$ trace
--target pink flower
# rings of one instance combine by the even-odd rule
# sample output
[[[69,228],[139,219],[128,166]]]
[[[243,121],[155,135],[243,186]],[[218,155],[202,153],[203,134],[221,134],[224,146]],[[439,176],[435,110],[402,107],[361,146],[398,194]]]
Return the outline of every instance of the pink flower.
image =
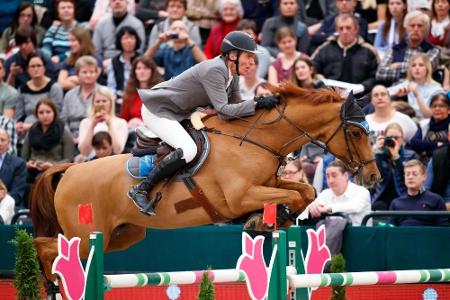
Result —
[[[331,259],[331,255],[326,243],[325,226],[321,225],[317,231],[310,229],[307,230],[308,240],[308,248],[305,261],[306,269],[306,274],[322,274],[327,261]]]
[[[63,235],[59,234],[58,237],[58,255],[52,265],[52,273],[56,273],[60,278],[64,287],[66,295],[70,300],[78,300],[83,298],[84,294],[86,280],[84,271],[80,260],[79,249],[80,238],[75,237],[68,241]]]

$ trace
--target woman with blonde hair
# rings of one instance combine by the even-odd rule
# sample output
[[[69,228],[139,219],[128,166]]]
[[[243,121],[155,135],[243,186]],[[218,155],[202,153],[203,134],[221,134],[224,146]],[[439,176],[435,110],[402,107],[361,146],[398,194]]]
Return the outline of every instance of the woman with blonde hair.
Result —
[[[107,87],[101,86],[96,86],[95,95],[88,108],[88,117],[82,120],[80,124],[78,146],[81,155],[89,158],[94,156],[92,145],[92,138],[96,132],[105,131],[111,135],[113,148],[113,152],[119,154],[123,152],[128,136],[128,128],[126,120],[115,116],[114,100],[113,95]]]
[[[432,113],[429,107],[431,97],[438,92],[443,91],[442,86],[437,82],[432,79],[432,67],[428,56],[424,53],[417,53],[410,60],[407,72],[407,80],[396,86],[390,88],[390,93],[401,97],[407,95],[408,102],[415,111],[418,118],[421,119],[431,117]]]
[[[6,186],[2,180],[0,178],[0,224],[4,224],[8,225],[11,224],[12,217],[14,216],[15,212],[15,200],[8,193],[7,187]]]

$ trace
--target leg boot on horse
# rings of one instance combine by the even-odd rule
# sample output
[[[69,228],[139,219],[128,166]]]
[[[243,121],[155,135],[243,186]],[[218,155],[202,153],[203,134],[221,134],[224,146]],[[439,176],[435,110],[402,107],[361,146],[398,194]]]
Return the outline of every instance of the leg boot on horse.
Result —
[[[148,215],[155,215],[154,207],[156,200],[155,198],[148,200],[148,194],[155,185],[162,180],[174,174],[186,165],[186,161],[183,157],[183,150],[179,148],[169,154],[160,161],[148,175],[144,180],[137,185],[131,188],[128,193],[129,196],[134,202],[138,207],[141,212]]]

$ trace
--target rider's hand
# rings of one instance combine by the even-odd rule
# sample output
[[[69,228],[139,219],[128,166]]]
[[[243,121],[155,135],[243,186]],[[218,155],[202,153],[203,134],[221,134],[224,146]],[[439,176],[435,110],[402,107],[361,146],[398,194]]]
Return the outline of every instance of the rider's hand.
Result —
[[[279,101],[279,97],[275,95],[271,95],[273,96],[263,96],[255,97],[254,100],[256,101],[255,108],[258,109],[270,109],[274,108]]]

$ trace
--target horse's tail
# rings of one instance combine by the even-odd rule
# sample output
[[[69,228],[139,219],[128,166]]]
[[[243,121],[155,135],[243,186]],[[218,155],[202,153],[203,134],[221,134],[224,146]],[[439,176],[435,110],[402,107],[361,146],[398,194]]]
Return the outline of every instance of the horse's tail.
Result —
[[[58,223],[54,203],[54,197],[56,188],[64,172],[74,164],[69,163],[65,164],[59,164],[50,168],[41,175],[35,183],[31,192],[29,205],[31,214],[35,238],[42,237],[56,237],[58,233],[62,233],[62,230]]]

